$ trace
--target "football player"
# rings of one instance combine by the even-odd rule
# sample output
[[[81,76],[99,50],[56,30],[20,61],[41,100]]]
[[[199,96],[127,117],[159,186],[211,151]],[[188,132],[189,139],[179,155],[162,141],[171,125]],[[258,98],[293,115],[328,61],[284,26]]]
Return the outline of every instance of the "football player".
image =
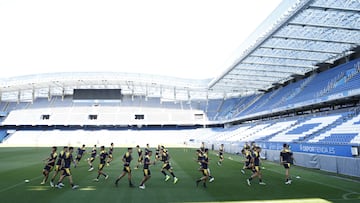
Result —
[[[209,178],[209,172],[208,168],[209,160],[207,154],[208,156],[208,149],[206,148],[204,148],[204,152],[202,157],[201,155],[201,162],[200,160],[201,166],[201,171],[203,175],[203,176],[196,181],[196,186],[198,186],[200,182],[201,182],[203,181],[203,185],[206,189],[206,182]]]
[[[219,149],[218,156],[219,158],[218,165],[221,166],[224,159],[224,144],[221,144]]]
[[[149,150],[144,159],[144,164],[143,169],[144,177],[140,183],[140,184],[139,188],[141,189],[145,189],[145,182],[149,180],[151,178],[151,174],[149,166],[152,164],[154,164],[154,162],[151,162],[151,158],[152,152],[153,151]]]
[[[50,156],[47,159],[43,160],[47,162],[46,163],[43,169],[43,170],[42,174],[43,172],[44,177],[43,181],[41,183],[42,185],[45,184],[48,178],[50,172],[53,170],[57,156],[56,150],[57,152],[57,147],[53,146],[51,150]]]
[[[80,161],[83,156],[84,152],[86,151],[85,144],[83,144],[81,148],[80,146],[77,150],[76,162],[77,164],[78,165]]]
[[[292,182],[290,175],[290,168],[294,161],[293,154],[289,148],[289,145],[285,143],[284,142],[282,151],[280,153],[280,164],[284,166],[285,170],[285,184],[291,184]]]
[[[250,186],[251,184],[251,180],[256,177],[260,178],[259,179],[259,184],[262,185],[266,185],[262,180],[262,175],[260,167],[260,156],[261,148],[257,146],[255,146],[254,149],[254,151],[251,163],[252,163],[253,173],[251,177],[246,180],[248,185]]]
[[[136,146],[136,147],[138,155],[138,160],[136,161],[138,161],[136,166],[135,169],[138,169],[139,165],[141,165],[143,161],[143,152],[139,145]]]
[[[62,169],[63,171],[62,175],[61,175],[59,180],[56,186],[57,188],[61,189],[63,186],[62,182],[65,177],[68,177],[69,179],[70,184],[72,187],[72,189],[76,189],[80,186],[74,184],[73,182],[72,175],[70,169],[71,163],[72,161],[75,165],[76,164],[75,160],[74,160],[72,155],[73,151],[73,147],[69,147],[69,149],[67,153],[66,151],[63,161],[64,165]]]
[[[89,167],[88,171],[92,171],[94,168],[93,169],[93,164],[92,164],[94,161],[96,157],[97,153],[97,147],[98,146],[94,145],[93,149],[92,149],[90,158],[88,160]]]
[[[98,169],[98,174],[97,178],[94,179],[94,181],[98,182],[99,180],[100,175],[102,175],[106,178],[104,179],[108,179],[109,176],[104,172],[103,173],[103,169],[105,165],[106,159],[108,155],[109,154],[105,151],[105,147],[103,146],[101,146],[100,149],[100,153],[99,155],[100,161]]]
[[[134,187],[131,180],[132,178],[130,165],[132,158],[131,153],[132,155],[132,148],[128,148],[126,153],[123,156],[122,160],[124,164],[123,165],[123,171],[121,175],[116,179],[115,184],[117,188],[118,186],[118,182],[127,174],[128,174],[128,178],[129,184],[130,187]]]
[[[114,143],[111,143],[110,146],[108,153],[108,157],[106,165],[109,166],[111,162],[113,159],[113,153],[114,147]]]
[[[166,174],[165,170],[166,171],[168,171],[172,176],[174,180],[173,179],[173,183],[176,184],[178,181],[178,179],[173,172],[173,169],[170,164],[170,157],[167,150],[162,146],[162,149],[160,151],[161,160],[163,163],[163,167],[162,165],[161,171],[164,175],[165,177],[165,181],[168,181],[170,178],[170,176]]]
[[[50,186],[53,187],[54,187],[54,181],[57,175],[60,173],[61,176],[63,172],[62,169],[64,163],[63,163],[65,155],[68,151],[68,147],[66,146],[64,146],[62,151],[59,153],[58,158],[56,162],[55,169],[55,171],[50,181]]]

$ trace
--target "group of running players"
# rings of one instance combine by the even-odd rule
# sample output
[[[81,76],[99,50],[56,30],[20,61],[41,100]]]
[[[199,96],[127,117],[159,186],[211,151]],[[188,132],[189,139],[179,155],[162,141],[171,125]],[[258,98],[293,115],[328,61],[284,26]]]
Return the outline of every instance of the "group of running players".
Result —
[[[241,152],[245,158],[245,160],[243,168],[241,169],[241,173],[245,174],[245,169],[251,170],[252,171],[252,175],[247,179],[246,180],[247,184],[250,186],[253,179],[253,178],[258,177],[260,186],[261,185],[266,185],[266,183],[262,181],[261,165],[261,161],[260,156],[261,148],[254,143],[256,142],[252,142],[250,145],[246,142]],[[284,143],[283,148],[280,153],[280,164],[284,166],[285,170],[285,184],[291,184],[292,182],[290,175],[290,168],[294,161],[293,154],[290,149],[288,144]]]
[[[70,169],[71,163],[74,163],[74,167],[76,168],[86,151],[85,145],[81,145],[83,146],[78,148],[76,158],[74,159],[72,154],[75,148],[65,146],[61,152],[57,155],[57,147],[52,147],[50,156],[44,160],[46,162],[43,171],[44,178],[41,183],[42,185],[46,183],[49,177],[50,172],[54,169],[54,173],[50,181],[50,186],[60,188],[65,187],[62,182],[65,177],[68,177],[73,190],[76,189],[80,186],[74,184],[73,181]],[[170,156],[168,150],[163,146],[158,145],[156,149],[155,160],[151,162],[152,151],[147,143],[144,154],[140,146],[136,146],[138,157],[138,162],[135,169],[139,169],[139,165],[143,165],[143,169],[144,177],[140,183],[139,188],[145,189],[145,182],[149,180],[151,176],[149,165],[153,165],[158,161],[164,162],[161,169],[161,173],[164,174],[165,181],[168,181],[172,176],[174,185],[180,180],[174,174],[170,161]],[[93,163],[98,155],[99,159],[98,174],[94,181],[98,182],[101,175],[106,179],[110,176],[103,171],[104,167],[109,166],[113,158],[114,145],[112,142],[108,151],[105,150],[105,146],[101,146],[99,154],[97,152],[97,147],[95,144],[90,153],[90,156],[87,161],[89,166],[88,171],[94,171]],[[130,187],[134,187],[132,180],[130,164],[133,159],[132,156],[133,148],[129,147],[122,158],[123,164],[123,171],[115,181],[115,185],[118,186],[119,181],[127,174]],[[55,179],[59,173],[60,177],[55,185]]]
[[[43,160],[47,162],[43,170],[44,179],[41,183],[42,185],[45,184],[48,179],[50,173],[53,169],[54,167],[55,171],[50,181],[50,186],[60,188],[64,187],[64,184],[62,182],[65,177],[68,177],[70,183],[72,187],[72,189],[76,189],[80,186],[74,184],[73,181],[70,168],[71,168],[72,161],[75,165],[76,168],[76,163],[74,159],[72,154],[74,150],[74,148],[65,146],[62,151],[58,154],[57,153],[57,147],[53,146],[50,155],[47,159]],[[56,184],[54,184],[55,178],[56,178],[58,174],[60,174],[60,178],[58,180]]]
[[[85,144],[78,148],[76,158],[74,159],[72,154],[75,148],[65,146],[59,154],[57,154],[57,147],[52,147],[50,156],[44,160],[46,163],[43,172],[44,178],[41,184],[45,184],[49,177],[50,172],[54,169],[53,175],[50,181],[50,186],[60,188],[65,187],[62,182],[65,177],[68,177],[72,189],[76,189],[80,186],[74,184],[73,181],[70,168],[73,162],[75,169],[86,152]],[[172,167],[170,163],[170,156],[168,150],[163,146],[159,145],[156,149],[155,157],[154,161],[151,161],[152,151],[147,143],[144,154],[143,151],[138,144],[136,148],[138,156],[137,163],[134,169],[138,169],[140,165],[143,165],[143,172],[144,176],[139,185],[139,189],[145,189],[145,184],[151,177],[150,165],[154,165],[158,161],[164,162],[160,172],[164,175],[164,180],[167,181],[172,177],[175,185],[179,179],[175,175]],[[261,148],[253,142],[250,146],[247,142],[241,151],[245,158],[244,167],[240,170],[245,175],[245,169],[251,170],[252,172],[251,176],[246,181],[250,187],[253,178],[258,177],[260,185],[267,185],[262,180],[260,157]],[[104,146],[101,145],[99,155],[97,152],[97,147],[95,144],[90,153],[90,158],[87,160],[89,167],[88,171],[94,171],[93,163],[98,155],[99,159],[98,174],[94,181],[98,182],[101,175],[106,179],[110,176],[103,171],[105,166],[109,166],[113,159],[114,144],[112,142],[107,152]],[[200,182],[203,182],[203,186],[206,187],[206,182],[212,182],[216,179],[211,175],[209,165],[209,149],[205,147],[205,143],[203,141],[200,148],[196,150],[197,159],[196,160],[200,166],[198,170],[201,172],[202,176],[196,180],[196,186],[198,186]],[[122,172],[117,178],[114,185],[117,187],[121,179],[126,175],[128,175],[129,186],[133,187],[130,164],[133,159],[132,156],[133,148],[129,147],[122,158],[123,164],[123,168]],[[284,165],[286,179],[284,184],[291,184],[290,171],[289,173],[290,167],[293,163],[293,155],[289,148],[289,145],[284,144],[283,149],[280,153],[280,164]],[[219,159],[217,163],[220,167],[224,160],[224,145],[221,143],[218,153]],[[55,179],[59,173],[61,175],[55,184]]]

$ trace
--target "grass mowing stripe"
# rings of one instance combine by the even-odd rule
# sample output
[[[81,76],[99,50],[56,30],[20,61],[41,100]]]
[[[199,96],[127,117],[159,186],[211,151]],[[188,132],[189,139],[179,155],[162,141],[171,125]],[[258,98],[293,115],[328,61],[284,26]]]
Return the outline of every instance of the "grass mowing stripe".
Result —
[[[0,193],[5,192],[9,190],[13,189],[21,185],[26,184],[27,184],[25,181],[25,180],[22,182],[20,182],[14,185],[10,186],[6,188],[0,189]],[[30,182],[34,181],[38,179],[40,179],[44,176],[40,176],[33,178],[29,180]]]
[[[338,187],[333,185],[320,182],[315,181],[305,178],[300,178],[303,180],[314,183],[323,185],[329,187],[330,187],[341,190],[345,192],[352,193],[358,193],[356,192],[351,190],[345,189],[341,187]],[[281,173],[277,170],[267,169],[268,171],[272,171],[273,173],[284,174],[282,173]],[[270,162],[266,162],[269,164],[274,164],[275,166],[275,163]]]
[[[88,166],[85,161],[88,156],[87,154],[76,169],[71,169],[75,183],[80,185],[80,190],[76,191],[72,190],[67,179],[63,182],[67,185],[64,189],[50,188],[48,184],[44,186],[34,180],[27,184],[19,184],[19,180],[41,173],[44,164],[37,162],[48,155],[49,148],[25,150],[24,149],[14,150],[9,154],[13,159],[8,159],[1,164],[19,164],[18,169],[10,171],[0,168],[0,175],[2,179],[1,188],[6,189],[10,184],[12,188],[0,193],[4,202],[69,202],[101,202],[105,200],[109,202],[146,202],[150,203],[167,202],[211,202],[248,201],[252,202],[259,201],[291,202],[297,200],[306,200],[310,199],[325,200],[335,202],[349,202],[359,200],[357,193],[349,193],[344,190],[357,191],[356,182],[333,178],[328,178],[329,174],[337,177],[338,175],[331,173],[325,173],[321,171],[296,167],[292,168],[293,175],[298,173],[303,178],[321,182],[326,185],[320,185],[307,181],[297,181],[289,187],[283,183],[284,173],[283,168],[275,163],[264,161],[264,166],[268,169],[263,171],[265,180],[269,184],[264,187],[255,183],[249,187],[245,180],[252,174],[247,171],[245,176],[240,173],[243,163],[243,158],[237,155],[225,154],[226,158],[221,167],[217,165],[218,158],[215,153],[211,152],[210,157],[210,169],[215,178],[215,183],[209,183],[206,189],[201,186],[196,187],[195,180],[202,176],[198,170],[199,165],[194,161],[195,155],[195,149],[169,149],[175,175],[179,177],[179,182],[174,185],[172,181],[164,182],[164,176],[160,171],[162,163],[151,166],[152,177],[146,184],[146,189],[142,190],[138,188],[128,188],[127,176],[121,180],[118,189],[114,184],[115,179],[121,174],[123,168],[121,158],[126,149],[122,148],[115,149],[114,162],[103,170],[111,176],[106,181],[102,175],[99,182],[92,182],[97,175],[98,157],[94,163],[94,171],[88,172]],[[137,187],[143,176],[142,169],[133,170],[133,182]],[[133,153],[132,167],[136,165],[137,154]],[[345,185],[343,189],[329,187],[333,182],[335,186]],[[0,156],[3,149],[0,147]]]

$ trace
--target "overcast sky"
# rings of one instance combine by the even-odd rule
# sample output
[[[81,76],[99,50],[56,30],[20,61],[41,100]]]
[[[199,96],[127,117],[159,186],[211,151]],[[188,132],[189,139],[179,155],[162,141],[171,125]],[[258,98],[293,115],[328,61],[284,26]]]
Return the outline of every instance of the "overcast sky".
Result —
[[[20,0],[0,0],[0,65],[2,78],[22,75],[55,72],[78,72],[109,71],[153,74],[198,79],[211,78],[224,71],[224,64],[240,45],[277,6],[282,0],[143,0],[139,1],[133,0],[120,1],[116,0]]]

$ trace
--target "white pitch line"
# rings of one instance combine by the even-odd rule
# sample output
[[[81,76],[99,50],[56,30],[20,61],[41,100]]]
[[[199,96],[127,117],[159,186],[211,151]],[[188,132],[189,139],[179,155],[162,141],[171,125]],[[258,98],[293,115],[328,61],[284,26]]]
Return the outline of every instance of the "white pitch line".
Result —
[[[332,185],[320,182],[315,181],[305,178],[302,177],[301,179],[306,181],[314,183],[323,185],[329,187],[330,187],[341,190],[345,192],[352,193],[356,193],[358,192],[346,189]],[[266,169],[269,171],[271,171],[275,173],[282,174],[284,174],[278,171]]]
[[[24,182],[24,181],[21,182],[16,184],[0,190],[0,193],[10,190],[19,186],[23,184],[29,184]],[[30,182],[38,179],[42,177],[43,176],[37,176],[39,177],[32,178],[30,181]]]
[[[346,189],[332,185],[324,183],[313,181],[309,179],[303,178],[301,179],[303,180],[314,183],[319,184],[330,187],[344,191],[345,192],[349,192],[346,194],[350,193],[354,193],[358,194],[358,192]],[[280,174],[284,174],[278,171],[266,169],[269,171]],[[277,165],[274,162],[268,162],[267,164]]]

